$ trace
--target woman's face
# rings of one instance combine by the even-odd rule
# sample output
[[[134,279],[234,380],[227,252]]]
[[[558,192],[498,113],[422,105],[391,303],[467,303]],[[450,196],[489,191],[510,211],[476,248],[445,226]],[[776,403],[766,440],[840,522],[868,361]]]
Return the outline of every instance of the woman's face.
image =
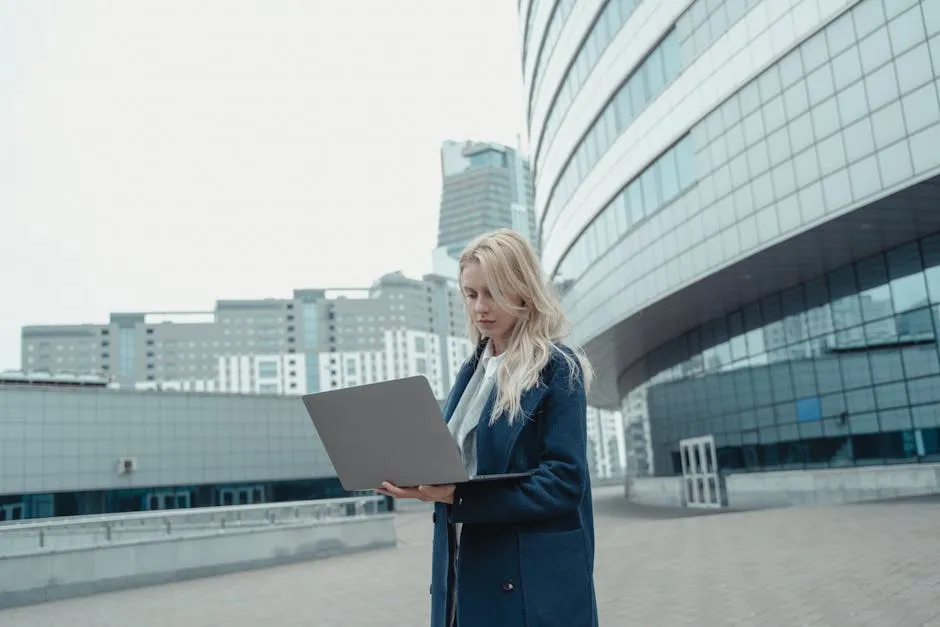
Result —
[[[493,298],[487,285],[480,264],[472,263],[466,266],[461,274],[461,287],[467,303],[467,311],[482,336],[493,340],[494,348],[499,352],[505,349],[508,338],[516,321],[515,316],[511,313],[501,309]],[[521,299],[509,297],[514,304],[521,304]]]

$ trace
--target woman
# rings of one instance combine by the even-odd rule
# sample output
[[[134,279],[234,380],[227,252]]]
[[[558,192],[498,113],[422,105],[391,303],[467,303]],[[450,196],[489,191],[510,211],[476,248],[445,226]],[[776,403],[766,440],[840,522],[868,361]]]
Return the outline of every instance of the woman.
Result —
[[[534,471],[529,477],[403,489],[386,482],[379,492],[398,498],[413,498],[435,503],[431,595],[431,627],[596,627],[597,617],[593,578],[594,536],[590,479],[586,459],[586,393],[592,369],[583,356],[560,344],[568,325],[557,300],[542,278],[536,256],[530,245],[512,230],[498,230],[471,241],[460,257],[460,285],[467,304],[469,333],[478,348],[459,373],[445,408],[445,416],[471,476]]]

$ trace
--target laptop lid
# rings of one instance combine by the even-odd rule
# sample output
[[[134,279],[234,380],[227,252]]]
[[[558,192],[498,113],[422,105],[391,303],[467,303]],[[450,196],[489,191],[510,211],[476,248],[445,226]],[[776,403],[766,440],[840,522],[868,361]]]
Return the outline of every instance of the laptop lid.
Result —
[[[463,466],[457,446],[444,421],[440,407],[425,376],[417,376],[305,395],[303,401],[344,489],[353,491],[378,489],[384,480],[400,486],[444,484],[466,482],[469,478]]]

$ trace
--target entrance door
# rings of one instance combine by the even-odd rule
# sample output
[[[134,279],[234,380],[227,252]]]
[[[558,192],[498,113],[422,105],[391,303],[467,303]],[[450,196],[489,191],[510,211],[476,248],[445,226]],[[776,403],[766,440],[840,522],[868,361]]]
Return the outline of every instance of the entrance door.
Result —
[[[241,487],[237,488],[224,488],[219,490],[219,495],[220,505],[227,506],[260,503],[264,501],[263,490],[259,487]]]
[[[15,503],[4,505],[0,505],[0,521],[11,521],[24,519],[24,514],[25,508],[21,501],[20,503]]]
[[[683,484],[685,491],[686,506],[700,508],[720,508],[722,504],[721,488],[718,474],[716,450],[713,435],[682,439],[679,443],[682,470]]]

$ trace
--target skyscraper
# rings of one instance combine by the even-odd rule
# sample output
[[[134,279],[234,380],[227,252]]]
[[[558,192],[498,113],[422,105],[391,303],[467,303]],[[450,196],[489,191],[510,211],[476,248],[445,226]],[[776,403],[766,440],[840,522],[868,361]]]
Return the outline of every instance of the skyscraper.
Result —
[[[497,143],[444,141],[441,150],[442,188],[438,237],[438,247],[451,257],[456,257],[470,240],[483,233],[498,228],[513,228],[525,237],[538,249],[535,227],[531,170],[528,161],[515,149]]]

